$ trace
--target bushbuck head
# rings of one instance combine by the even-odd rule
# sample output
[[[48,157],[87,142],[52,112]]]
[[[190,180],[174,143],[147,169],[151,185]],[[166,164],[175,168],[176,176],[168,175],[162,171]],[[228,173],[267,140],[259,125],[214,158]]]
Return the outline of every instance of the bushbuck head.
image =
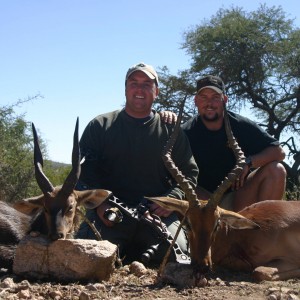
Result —
[[[77,205],[84,205],[89,208],[93,208],[101,204],[104,200],[108,198],[111,192],[106,190],[96,190],[78,191],[74,190],[80,175],[80,152],[78,134],[78,118],[77,120],[73,140],[72,163],[72,168],[62,186],[54,187],[46,176],[43,171],[43,159],[39,144],[36,130],[33,123],[32,126],[34,141],[34,158],[35,174],[36,180],[43,194],[39,196],[22,200],[22,201],[15,203],[14,208],[26,214],[34,216],[34,220],[32,223],[31,230],[40,232],[47,235],[53,240],[64,238],[73,231],[76,218],[76,211]]]
[[[34,158],[35,174],[36,180],[43,194],[38,196],[22,200],[14,204],[13,207],[4,202],[0,201],[0,267],[3,268],[12,269],[13,262],[17,245],[24,236],[33,231],[46,235],[53,240],[65,238],[72,233],[74,228],[80,220],[77,213],[77,206],[82,205],[91,209],[97,207],[111,195],[110,191],[98,189],[94,190],[78,191],[74,190],[80,174],[80,154],[78,138],[78,118],[77,120],[74,135],[73,143],[72,164],[72,168],[62,186],[54,187],[43,172],[43,160],[38,141],[38,137],[33,123],[32,127],[34,138]]]
[[[163,157],[164,162],[167,168],[177,182],[185,193],[186,201],[165,197],[149,197],[150,200],[168,209],[175,210],[184,216],[189,230],[188,232],[190,245],[191,259],[191,263],[194,270],[195,282],[196,285],[203,285],[204,276],[212,265],[210,249],[217,231],[220,226],[228,226],[241,229],[259,227],[255,223],[236,213],[222,209],[218,205],[225,191],[230,187],[242,170],[245,163],[245,158],[232,133],[229,121],[225,109],[225,127],[229,145],[232,149],[236,158],[236,165],[212,195],[208,201],[198,199],[195,190],[177,167],[171,157],[171,152],[177,136],[181,120],[183,105],[182,106],[175,129],[166,145]]]

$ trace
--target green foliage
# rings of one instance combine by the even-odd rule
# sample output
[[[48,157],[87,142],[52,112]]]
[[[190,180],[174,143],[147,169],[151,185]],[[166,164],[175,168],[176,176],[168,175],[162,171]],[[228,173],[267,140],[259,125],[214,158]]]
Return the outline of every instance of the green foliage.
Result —
[[[0,194],[1,199],[10,202],[23,197],[33,188],[33,177],[34,175],[32,165],[32,153],[31,138],[28,132],[28,125],[22,116],[15,116],[12,107],[0,107],[0,152],[1,156],[0,167],[0,183],[1,187]]]
[[[45,174],[48,178],[54,187],[55,186],[61,185],[63,184],[71,169],[71,165],[68,164],[58,163],[48,160],[46,160],[44,164],[44,166],[43,170]]]
[[[190,30],[184,33],[184,40],[182,47],[191,58],[191,68],[187,71],[180,71],[177,76],[169,75],[167,69],[163,68],[161,76],[163,77],[160,97],[157,101],[162,105],[167,104],[166,108],[177,112],[180,100],[186,96],[187,102],[186,117],[193,114],[193,100],[195,92],[195,83],[197,78],[207,74],[213,74],[222,77],[227,88],[226,92],[229,97],[228,107],[236,112],[245,107],[253,112],[259,120],[261,126],[282,143],[288,151],[289,163],[284,162],[288,175],[288,187],[292,189],[300,186],[300,152],[299,148],[300,124],[300,29],[293,27],[293,21],[287,18],[281,8],[261,6],[257,10],[249,13],[240,8],[221,9],[209,20],[204,21]],[[168,97],[172,99],[171,103],[167,102]]]
[[[190,76],[190,72],[186,71],[182,71],[178,77],[170,74],[168,68],[165,66],[160,69],[159,73],[160,83],[160,92],[154,106],[157,111],[169,110],[178,113],[179,111],[179,103],[184,100],[189,99],[194,92],[194,84],[195,80]],[[187,120],[190,116],[195,114],[196,111],[193,102],[187,100],[185,104],[185,109],[183,115],[183,120]]]
[[[24,119],[24,116],[18,116],[14,113],[13,106],[4,106],[0,108],[0,154],[1,158],[0,163],[0,198],[2,201],[13,202],[25,198],[42,194],[36,182],[34,174],[33,153],[33,140],[31,130],[31,124]],[[62,184],[70,170],[70,166],[62,164],[55,164],[52,162],[45,160],[44,171],[47,176],[54,186]],[[39,138],[41,149],[44,157],[46,157],[45,146],[43,139]],[[21,104],[19,102],[15,105]]]

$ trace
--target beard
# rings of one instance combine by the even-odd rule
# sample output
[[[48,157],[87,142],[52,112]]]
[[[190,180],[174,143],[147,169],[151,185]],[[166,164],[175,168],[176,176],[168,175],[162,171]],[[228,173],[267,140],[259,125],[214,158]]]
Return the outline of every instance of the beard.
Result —
[[[200,117],[207,122],[213,122],[217,121],[220,117],[221,116],[217,113],[214,114],[216,115],[208,117],[206,114],[204,114]]]

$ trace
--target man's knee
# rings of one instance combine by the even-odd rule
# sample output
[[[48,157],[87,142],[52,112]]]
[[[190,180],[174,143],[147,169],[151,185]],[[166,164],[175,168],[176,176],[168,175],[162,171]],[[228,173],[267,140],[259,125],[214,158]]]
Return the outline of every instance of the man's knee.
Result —
[[[273,182],[281,182],[284,184],[285,184],[286,176],[287,175],[285,167],[282,164],[282,163],[274,161],[274,162],[269,163],[264,166],[261,168],[264,175],[273,180],[271,181]]]
[[[281,199],[283,196],[285,190],[286,184],[286,170],[284,166],[279,162],[273,162],[270,163],[265,166],[264,175],[263,177],[267,179],[266,182],[268,182],[268,186],[269,186],[276,191],[277,191],[276,195],[277,196],[273,195],[276,199]]]
[[[286,179],[287,173],[285,168],[282,163],[278,162],[275,167],[276,168],[276,172],[275,172],[277,175],[278,176],[284,180]]]

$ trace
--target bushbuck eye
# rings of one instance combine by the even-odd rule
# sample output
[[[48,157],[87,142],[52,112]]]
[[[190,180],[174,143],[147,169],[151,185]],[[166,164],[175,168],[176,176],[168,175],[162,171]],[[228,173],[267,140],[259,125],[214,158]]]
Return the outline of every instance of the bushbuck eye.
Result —
[[[66,210],[66,213],[70,213],[73,212],[74,209],[74,205],[70,205]]]

